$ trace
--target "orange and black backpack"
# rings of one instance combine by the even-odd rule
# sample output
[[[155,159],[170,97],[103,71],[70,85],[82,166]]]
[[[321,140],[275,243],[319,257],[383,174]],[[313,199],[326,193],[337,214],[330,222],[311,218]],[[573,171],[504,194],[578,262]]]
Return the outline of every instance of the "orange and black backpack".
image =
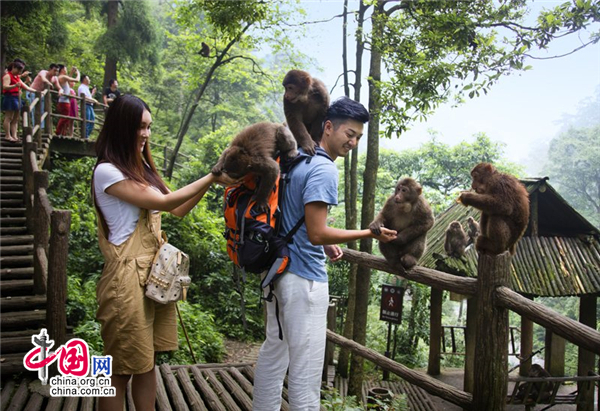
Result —
[[[255,203],[253,195],[259,179],[250,173],[240,184],[227,188],[224,195],[224,213],[226,228],[224,235],[227,241],[227,251],[230,259],[245,272],[256,273],[268,272],[260,284],[262,288],[272,285],[288,268],[290,261],[290,256],[288,245],[292,240],[293,236],[305,221],[303,216],[285,236],[280,236],[280,228],[284,211],[280,206],[289,177],[289,172],[302,161],[310,162],[312,157],[304,153],[297,156],[280,164],[280,174],[270,194],[268,201],[269,210],[265,213],[257,213],[254,207]],[[317,155],[329,157],[323,149],[317,148]],[[266,299],[271,302],[272,291]]]

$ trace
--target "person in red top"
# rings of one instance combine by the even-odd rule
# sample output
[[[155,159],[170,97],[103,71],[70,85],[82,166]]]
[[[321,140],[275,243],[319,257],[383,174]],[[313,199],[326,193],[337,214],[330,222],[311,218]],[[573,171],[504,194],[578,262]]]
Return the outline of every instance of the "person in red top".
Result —
[[[17,134],[20,106],[20,94],[21,88],[34,92],[36,91],[21,81],[20,75],[24,69],[24,65],[19,62],[13,62],[8,67],[7,71],[2,78],[2,92],[3,96],[2,105],[2,110],[4,113],[4,121],[5,139],[11,142],[15,142],[19,141]]]

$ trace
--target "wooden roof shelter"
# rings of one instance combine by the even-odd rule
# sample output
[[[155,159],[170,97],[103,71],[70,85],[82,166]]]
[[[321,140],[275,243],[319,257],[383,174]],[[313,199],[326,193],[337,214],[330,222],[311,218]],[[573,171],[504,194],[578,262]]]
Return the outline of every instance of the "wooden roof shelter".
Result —
[[[521,294],[533,297],[562,297],[571,296],[600,295],[600,231],[590,223],[565,201],[548,182],[547,178],[522,180],[530,195],[532,211],[530,224],[524,236],[517,245],[517,252],[512,261],[511,274],[511,288]],[[437,218],[434,226],[428,234],[427,251],[421,259],[419,265],[467,277],[475,277],[477,272],[477,252],[473,246],[468,247],[465,261],[445,256],[444,246],[445,232],[450,222],[457,220],[467,228],[467,218],[472,217],[479,221],[480,212],[470,207],[465,207],[457,203]],[[537,225],[533,220],[537,216]],[[532,209],[537,206],[537,213]]]
[[[549,183],[547,177],[521,180],[530,195],[530,221],[524,236],[517,245],[517,251],[511,262],[510,273],[510,288],[531,300],[537,297],[580,297],[579,321],[595,329],[597,300],[600,295],[600,231],[575,210]],[[468,216],[479,221],[480,212],[470,207],[465,207],[457,203],[435,219],[436,223],[428,235],[427,250],[418,265],[466,277],[477,277],[478,255],[473,245],[468,246],[465,258],[461,259],[446,256],[444,250],[445,232],[451,221],[458,220],[466,229]],[[565,340],[547,330],[545,345],[545,368],[554,376],[563,376]],[[533,345],[533,323],[522,317],[520,357],[525,359],[531,356]],[[578,375],[585,375],[595,368],[594,356],[580,353]],[[434,375],[439,373],[439,348],[431,344],[429,372]],[[441,311],[441,292],[432,288],[432,316]],[[531,365],[531,358],[521,364],[520,375],[526,376]],[[438,338],[442,331],[431,328],[432,341]],[[467,327],[465,338],[469,338],[469,311],[467,307]],[[432,324],[441,324],[441,317],[437,320],[432,319]],[[434,309],[433,305],[440,305],[439,309]]]

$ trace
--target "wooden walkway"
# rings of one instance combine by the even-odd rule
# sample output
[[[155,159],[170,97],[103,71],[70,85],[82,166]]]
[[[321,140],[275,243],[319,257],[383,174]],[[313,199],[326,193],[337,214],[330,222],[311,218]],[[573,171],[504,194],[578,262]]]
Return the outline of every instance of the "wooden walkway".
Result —
[[[252,363],[239,363],[237,364],[209,364],[182,366],[172,366],[165,364],[157,367],[157,395],[156,410],[161,411],[252,411],[254,368]],[[31,373],[18,382],[3,379],[0,397],[0,411],[42,411],[97,411],[97,399],[90,397],[50,397],[49,386],[42,386],[35,374]],[[424,391],[403,381],[376,383],[380,387],[387,388],[395,394],[403,393],[407,395],[408,402],[411,410],[420,411],[434,411],[436,408]],[[344,379],[337,377],[334,385],[345,396],[347,384]],[[287,394],[287,380],[283,390],[283,401],[281,410],[288,411]],[[129,389],[125,406],[127,411],[135,410]],[[374,384],[366,383],[362,391],[365,395]]]

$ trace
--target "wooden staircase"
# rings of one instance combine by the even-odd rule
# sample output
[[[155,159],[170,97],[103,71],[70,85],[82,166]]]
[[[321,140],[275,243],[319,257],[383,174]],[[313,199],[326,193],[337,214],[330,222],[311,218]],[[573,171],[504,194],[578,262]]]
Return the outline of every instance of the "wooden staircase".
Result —
[[[14,374],[24,370],[22,361],[25,354],[32,348],[31,336],[38,333],[45,326],[46,312],[46,295],[33,295],[33,236],[28,231],[26,225],[23,184],[22,143],[11,143],[1,138],[0,143],[0,313],[0,370],[2,375]]]

